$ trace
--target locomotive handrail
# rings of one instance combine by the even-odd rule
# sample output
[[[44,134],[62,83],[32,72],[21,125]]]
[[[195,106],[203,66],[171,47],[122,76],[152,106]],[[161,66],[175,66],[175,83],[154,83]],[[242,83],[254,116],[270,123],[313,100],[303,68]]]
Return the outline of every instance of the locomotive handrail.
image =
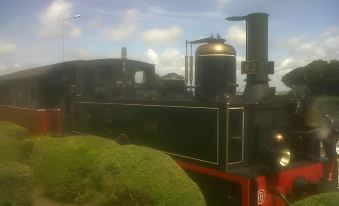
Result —
[[[117,142],[120,144],[127,144],[125,143],[122,143],[121,140],[123,140],[127,141],[127,143],[128,144],[130,144],[131,143],[128,137],[129,136],[124,133],[122,133],[120,134],[119,135],[117,139]]]
[[[289,132],[297,134],[308,134],[317,132],[321,129],[319,128],[317,128],[312,130],[306,131],[301,131],[291,130],[287,132]]]

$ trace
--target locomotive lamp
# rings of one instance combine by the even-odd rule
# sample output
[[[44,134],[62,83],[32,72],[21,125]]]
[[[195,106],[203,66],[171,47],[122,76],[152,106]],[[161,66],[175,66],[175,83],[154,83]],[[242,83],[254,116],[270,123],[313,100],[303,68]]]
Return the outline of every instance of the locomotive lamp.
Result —
[[[276,150],[277,157],[278,163],[279,166],[283,167],[287,166],[290,162],[291,158],[291,154],[289,149],[285,148],[278,147]],[[285,138],[282,133],[276,133],[274,137],[274,139],[276,143],[281,143],[283,142]]]
[[[274,137],[275,141],[279,143],[283,141],[284,140],[284,136],[280,133],[276,133]]]
[[[278,169],[279,168],[285,167],[289,165],[291,161],[291,154],[290,150],[286,145],[286,141],[285,143],[286,138],[284,132],[279,131],[272,129],[264,127],[259,129],[258,128],[258,132],[257,136],[258,140],[260,146],[259,151],[260,152],[262,157],[266,160],[269,165],[274,167]]]
[[[291,153],[289,149],[280,145],[276,145],[268,148],[267,149],[265,153],[266,158],[274,167],[281,168],[285,167],[289,165],[291,161]]]
[[[281,153],[279,159],[279,165],[283,167],[286,167],[290,162],[291,158],[291,154],[289,150],[288,149],[285,149],[281,150]]]

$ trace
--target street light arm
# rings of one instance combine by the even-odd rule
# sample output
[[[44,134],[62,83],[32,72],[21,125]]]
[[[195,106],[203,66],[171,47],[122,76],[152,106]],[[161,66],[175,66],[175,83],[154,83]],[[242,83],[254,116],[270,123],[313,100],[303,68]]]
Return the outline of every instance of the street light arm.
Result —
[[[79,13],[78,15],[66,18],[62,19],[65,20],[67,20],[76,18],[80,18],[81,16]]]

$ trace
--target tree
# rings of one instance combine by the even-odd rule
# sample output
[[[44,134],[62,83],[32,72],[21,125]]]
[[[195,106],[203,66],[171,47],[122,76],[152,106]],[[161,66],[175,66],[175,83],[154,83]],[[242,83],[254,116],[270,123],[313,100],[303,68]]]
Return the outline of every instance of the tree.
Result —
[[[310,90],[313,95],[339,95],[339,60],[332,60],[329,62],[322,60],[316,60],[307,65],[303,67],[296,68],[283,76],[282,81],[286,86],[292,88],[300,86],[306,86]]]

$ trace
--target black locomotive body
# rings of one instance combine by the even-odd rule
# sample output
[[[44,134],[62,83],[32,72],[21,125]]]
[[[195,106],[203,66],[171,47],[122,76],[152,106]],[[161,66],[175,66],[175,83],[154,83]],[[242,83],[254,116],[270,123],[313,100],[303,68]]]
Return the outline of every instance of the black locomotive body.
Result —
[[[150,146],[170,154],[191,176],[201,186],[209,205],[284,205],[307,194],[319,192],[323,187],[334,191],[337,187],[337,167],[333,144],[334,140],[319,131],[326,127],[317,116],[317,110],[303,100],[288,96],[276,96],[274,89],[268,86],[268,74],[273,74],[273,63],[267,61],[267,14],[257,13],[241,17],[232,17],[228,20],[245,20],[247,24],[247,59],[242,64],[242,72],[247,74],[245,95],[235,95],[236,84],[235,51],[233,47],[224,43],[221,38],[209,38],[188,42],[190,44],[203,44],[196,50],[195,61],[195,78],[193,78],[193,57],[185,57],[185,78],[173,73],[160,77],[156,74],[154,65],[127,59],[125,48],[121,59],[109,59],[68,62],[27,70],[0,77],[1,104],[35,108],[62,108],[64,112],[65,130],[88,134],[93,134],[115,139],[122,144],[134,144]],[[321,156],[321,145],[326,145],[326,156]]]

